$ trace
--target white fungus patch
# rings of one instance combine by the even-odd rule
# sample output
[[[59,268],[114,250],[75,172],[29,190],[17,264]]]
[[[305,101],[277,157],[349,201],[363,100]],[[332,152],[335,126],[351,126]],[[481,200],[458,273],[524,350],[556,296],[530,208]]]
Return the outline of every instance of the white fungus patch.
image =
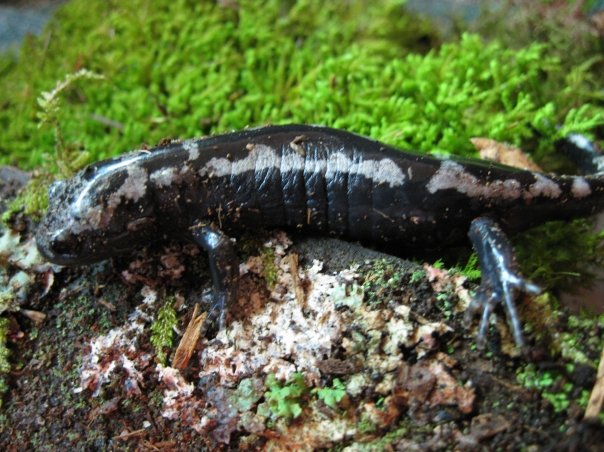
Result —
[[[29,296],[33,287],[39,294],[40,288],[37,284],[44,282],[44,293],[48,292],[54,281],[54,273],[59,267],[46,261],[39,252],[34,237],[24,240],[21,234],[10,229],[4,229],[0,226],[0,261],[5,262],[4,266],[0,266],[0,296],[4,301],[0,305],[0,314],[7,310],[16,311],[22,308],[22,304],[29,302]]]
[[[150,362],[153,355],[139,351],[138,342],[145,329],[145,325],[150,323],[153,319],[151,312],[157,299],[157,292],[148,287],[143,287],[141,293],[144,298],[142,302],[129,317],[127,322],[123,326],[110,330],[107,334],[96,337],[90,341],[88,353],[83,357],[80,373],[81,380],[80,386],[73,391],[78,393],[87,389],[93,391],[93,396],[97,397],[104,385],[116,380],[122,380],[128,394],[139,394],[141,391],[140,387],[143,381],[142,371]]]
[[[340,343],[351,356],[358,354],[360,345],[348,339],[348,329],[352,323],[367,339],[362,342],[367,349],[365,366],[380,372],[393,372],[402,359],[401,347],[417,347],[418,355],[423,355],[432,345],[425,339],[450,330],[443,322],[428,322],[423,330],[411,316],[408,307],[373,309],[357,299],[362,296],[362,290],[355,279],[359,277],[354,267],[335,274],[328,274],[323,271],[321,262],[315,260],[311,267],[298,269],[298,279],[308,287],[302,304],[296,299],[294,283],[286,248],[290,242],[282,232],[264,245],[274,250],[278,274],[277,283],[272,291],[270,300],[265,300],[260,294],[248,293],[242,295],[254,306],[253,315],[233,322],[220,332],[212,343],[204,348],[200,356],[200,377],[213,375],[217,377],[219,385],[231,386],[247,375],[274,373],[278,379],[287,379],[294,371],[303,372],[307,380],[315,384],[320,380],[321,372],[319,362],[333,357]],[[251,257],[241,268],[241,273],[262,273],[261,260]],[[349,290],[342,290],[342,281],[349,281]]]
[[[158,379],[164,386],[163,394],[162,415],[164,418],[172,420],[183,419],[191,427],[199,433],[204,433],[204,426],[198,412],[199,407],[203,402],[193,395],[195,385],[186,381],[177,369],[170,367],[165,367],[159,364],[156,367]]]
[[[271,294],[274,299],[282,299],[281,303],[261,301],[258,294],[247,294],[255,302],[254,297],[258,297],[257,303],[263,305],[251,318],[240,321],[234,321],[217,335],[214,346],[205,348],[201,354],[201,376],[215,374],[219,376],[220,384],[231,384],[238,381],[242,375],[251,375],[259,373],[274,373],[279,379],[287,378],[295,371],[304,371],[310,380],[318,381],[320,376],[317,366],[317,360],[331,355],[334,342],[342,332],[341,316],[333,310],[333,304],[328,299],[328,294],[338,283],[336,276],[321,273],[319,264],[307,270],[312,283],[312,289],[307,294],[304,306],[300,305],[295,299],[289,265],[289,261],[279,256],[280,281]],[[272,338],[269,342],[259,338]]]
[[[440,167],[432,177],[426,187],[429,192],[433,194],[441,190],[452,189],[472,197],[486,197],[510,200],[519,198],[522,194],[522,188],[520,182],[514,179],[496,180],[486,184],[473,175],[465,171],[464,167],[460,164],[451,160],[444,160]]]
[[[387,184],[391,187],[402,186],[406,178],[402,170],[393,160],[385,158],[378,160],[368,160],[353,161],[349,156],[342,152],[333,152],[326,159],[305,158],[298,153],[285,151],[281,157],[272,147],[260,144],[250,146],[250,153],[244,158],[233,161],[226,158],[213,157],[199,172],[202,177],[209,175],[220,177],[231,175],[237,175],[250,171],[278,170],[282,173],[297,171],[302,171],[307,175],[324,175],[324,177],[332,177],[337,174],[359,175],[371,180],[377,185],[382,184]]]
[[[571,191],[574,197],[578,198],[582,198],[588,196],[592,193],[591,187],[586,179],[582,177],[575,177],[572,184]]]

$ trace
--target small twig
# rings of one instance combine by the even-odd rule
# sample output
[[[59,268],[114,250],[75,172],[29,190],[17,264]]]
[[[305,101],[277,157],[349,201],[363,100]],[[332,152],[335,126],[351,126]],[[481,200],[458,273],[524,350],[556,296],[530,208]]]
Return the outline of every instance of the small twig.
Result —
[[[113,437],[112,439],[117,440],[125,440],[129,439],[133,437],[138,437],[146,434],[147,430],[143,428],[126,433],[121,434]]]
[[[193,353],[201,332],[201,327],[208,314],[205,312],[199,315],[197,315],[199,307],[196,303],[193,314],[181,339],[172,362],[172,367],[179,369],[183,369],[186,368]]]
[[[304,307],[305,305],[305,294],[300,281],[299,274],[298,255],[294,253],[289,253],[289,259],[290,267],[294,289],[295,296],[299,306]]]
[[[592,419],[597,418],[602,409],[604,401],[604,349],[603,347],[601,354],[595,383],[590,396],[584,417],[586,419]]]
[[[21,315],[22,314],[28,318],[33,321],[36,326],[40,326],[45,320],[47,316],[43,312],[32,310],[24,309],[20,309]]]
[[[118,121],[110,119],[105,116],[98,114],[93,113],[93,114],[89,115],[92,120],[97,122],[108,127],[116,129],[120,131],[124,131],[124,124]]]

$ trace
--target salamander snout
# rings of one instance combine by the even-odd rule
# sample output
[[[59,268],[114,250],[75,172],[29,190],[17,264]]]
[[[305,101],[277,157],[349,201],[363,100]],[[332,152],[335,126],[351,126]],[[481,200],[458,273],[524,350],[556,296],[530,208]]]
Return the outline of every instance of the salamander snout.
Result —
[[[79,249],[81,249],[81,245],[78,239],[72,234],[67,231],[63,230],[56,233],[52,236],[49,242],[49,248],[51,252],[55,255],[62,255],[77,254]]]
[[[39,251],[45,258],[51,262],[62,265],[66,265],[77,262],[82,250],[82,243],[75,234],[63,229],[50,234],[46,233],[42,230],[39,230],[36,239]]]

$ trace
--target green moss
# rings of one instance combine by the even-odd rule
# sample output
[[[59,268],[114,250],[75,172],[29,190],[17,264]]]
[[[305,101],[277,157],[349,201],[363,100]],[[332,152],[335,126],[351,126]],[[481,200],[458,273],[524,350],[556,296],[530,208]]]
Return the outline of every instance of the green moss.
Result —
[[[401,54],[426,33],[424,25],[404,14],[397,1],[332,2],[317,8],[314,1],[285,2],[277,0],[265,1],[260,9],[252,0],[239,1],[234,9],[213,1],[174,1],[90,2],[75,0],[59,8],[55,19],[40,37],[29,39],[22,48],[19,61],[6,61],[0,91],[13,94],[0,109],[0,124],[11,147],[2,160],[16,162],[29,167],[40,164],[43,154],[54,147],[53,130],[36,131],[36,99],[40,92],[47,91],[77,67],[86,67],[106,77],[107,83],[96,86],[80,86],[65,99],[65,105],[58,116],[65,141],[80,143],[96,159],[123,152],[144,142],[153,143],[167,137],[187,137],[267,122],[291,120],[299,99],[295,89],[302,79],[313,80],[317,63],[345,51],[356,41],[383,54]],[[395,13],[398,21],[388,20]],[[400,42],[403,33],[408,39]],[[418,26],[424,30],[417,35]]]
[[[274,418],[294,419],[300,416],[302,412],[302,398],[309,390],[301,373],[296,372],[291,375],[287,382],[282,383],[277,380],[274,374],[268,374],[265,384],[268,390],[265,394],[265,403],[259,407],[259,414],[270,416]]]
[[[58,82],[53,90],[41,94],[37,100],[40,110],[37,115],[41,126],[47,125],[51,126],[54,132],[55,148],[55,161],[60,174],[65,178],[71,177],[77,170],[84,166],[88,159],[88,153],[79,151],[76,147],[71,144],[66,143],[63,137],[59,116],[61,108],[61,95],[72,87],[78,80],[94,80],[102,79],[102,76],[84,69],[82,69],[74,73],[68,74],[62,81]]]
[[[311,0],[292,2],[268,1],[260,8],[250,0],[240,1],[234,9],[213,1],[175,1],[89,2],[75,0],[61,8],[43,36],[30,39],[22,48],[20,61],[7,65],[0,83],[0,91],[15,94],[0,108],[0,124],[11,149],[1,161],[19,162],[23,166],[39,165],[43,154],[54,147],[54,132],[36,130],[36,99],[40,92],[49,90],[76,67],[86,67],[106,77],[108,83],[83,85],[70,92],[57,118],[65,141],[82,145],[95,160],[168,137],[187,137],[265,123],[304,122],[331,125],[363,133],[399,146],[420,150],[474,154],[469,137],[485,136],[518,144],[538,138],[546,148],[557,135],[556,124],[563,124],[563,130],[583,130],[603,121],[602,109],[584,104],[588,97],[579,92],[572,100],[545,96],[563,89],[555,75],[561,71],[561,61],[544,57],[545,47],[539,44],[512,50],[495,43],[486,44],[478,36],[464,35],[459,43],[450,43],[425,55],[408,52],[416,45],[418,21],[408,16],[397,1],[330,2],[318,9]]]
[[[532,280],[550,289],[562,289],[567,290],[585,285],[592,281],[593,277],[589,267],[602,267],[604,263],[604,249],[602,245],[603,233],[596,233],[593,229],[593,220],[576,220],[571,222],[550,222],[535,228],[519,236],[514,240],[518,258],[523,274]]]
[[[568,409],[571,401],[571,394],[573,389],[573,385],[569,383],[563,383],[563,378],[557,371],[542,371],[537,369],[533,364],[529,364],[522,369],[517,373],[517,379],[520,384],[526,388],[537,390],[545,400],[549,401],[556,412],[560,412]]]
[[[532,364],[527,364],[517,371],[517,381],[527,388],[534,389],[540,393],[543,398],[549,401],[556,412],[564,411],[569,408],[574,402],[584,409],[586,405],[590,388],[583,388],[577,385],[568,375],[572,374],[579,367],[591,367],[595,376],[604,342],[602,334],[604,330],[604,315],[594,318],[573,315],[560,319],[554,314],[550,314],[546,320],[550,325],[554,322],[556,333],[551,336],[549,346],[553,353],[560,355],[559,361],[561,365],[552,369],[541,369]]]
[[[366,412],[362,412],[361,419],[357,424],[357,428],[360,434],[368,434],[373,433],[377,430],[377,426],[375,423]]]
[[[8,330],[9,323],[8,319],[2,317],[0,320],[0,409],[3,403],[2,401],[4,394],[8,389],[6,379],[6,375],[12,369],[8,360],[9,358],[10,352],[7,346]]]
[[[365,297],[365,301],[369,304],[382,304],[398,294],[403,286],[405,272],[397,262],[387,259],[379,259],[372,262],[370,267],[362,276],[362,287]]]
[[[462,275],[466,277],[470,281],[476,281],[480,279],[481,275],[477,254],[475,252],[471,254],[466,263],[463,267],[455,267],[454,270],[458,272]]]
[[[48,174],[39,174],[31,179],[15,198],[8,204],[6,211],[2,213],[1,220],[3,224],[8,224],[15,214],[22,212],[35,220],[39,220],[48,207],[48,188],[51,178]]]
[[[510,48],[518,48],[533,42],[545,43],[546,54],[560,59],[563,69],[555,75],[558,80],[553,85],[564,86],[558,90],[552,90],[549,94],[552,99],[561,99],[562,103],[577,106],[583,101],[575,102],[572,98],[579,92],[582,97],[602,100],[601,74],[604,67],[604,62],[601,58],[601,53],[604,48],[604,44],[590,23],[588,16],[593,7],[599,0],[582,2],[581,8],[577,9],[576,2],[540,1],[537,6],[532,2],[515,3],[511,2],[503,2],[504,8],[484,8],[482,16],[476,23],[475,29],[483,36],[497,39]]]
[[[173,297],[166,297],[162,306],[158,311],[155,320],[151,326],[151,330],[150,343],[154,346],[156,353],[156,358],[159,363],[165,365],[167,356],[166,355],[166,349],[172,347],[174,332],[174,328],[177,323],[177,316],[174,307],[174,303],[175,301]]]
[[[275,259],[276,257],[274,249],[271,247],[263,247],[260,254],[261,261],[262,259],[263,270],[262,274],[266,282],[268,288],[272,290],[277,282],[278,278],[278,269],[275,263]]]
[[[332,382],[332,387],[316,388],[312,391],[326,405],[332,408],[336,408],[338,404],[343,398],[346,394],[346,386],[340,379],[336,378]]]

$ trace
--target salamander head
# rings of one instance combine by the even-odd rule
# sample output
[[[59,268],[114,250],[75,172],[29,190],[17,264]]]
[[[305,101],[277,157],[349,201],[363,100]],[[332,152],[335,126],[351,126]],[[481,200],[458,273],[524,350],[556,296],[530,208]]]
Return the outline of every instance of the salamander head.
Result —
[[[88,167],[69,180],[56,182],[49,188],[49,207],[36,232],[37,249],[51,262],[63,265],[93,263],[123,252],[134,249],[148,242],[155,232],[155,221],[152,194],[148,186],[148,175],[146,170],[137,163],[136,159],[127,156]]]

